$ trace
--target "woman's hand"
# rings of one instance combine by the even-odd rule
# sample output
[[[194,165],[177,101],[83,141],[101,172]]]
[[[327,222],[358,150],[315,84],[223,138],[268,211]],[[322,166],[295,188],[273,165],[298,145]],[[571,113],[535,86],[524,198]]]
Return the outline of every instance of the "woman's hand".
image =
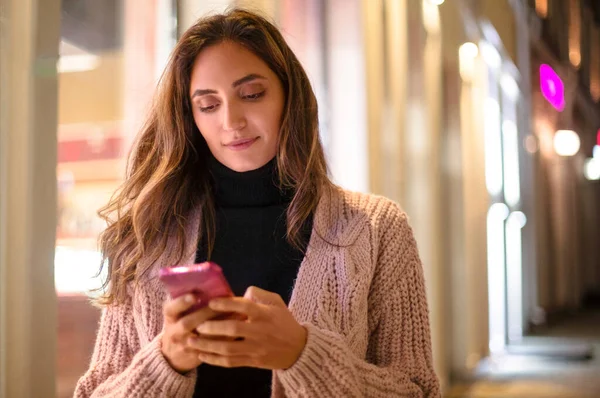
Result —
[[[296,321],[279,295],[254,287],[250,287],[243,297],[216,299],[210,301],[209,308],[219,312],[232,312],[240,315],[245,319],[210,320],[202,323],[197,329],[201,336],[187,336],[189,348],[200,351],[199,358],[202,362],[224,367],[239,367],[244,366],[268,369],[287,369],[295,363],[302,352],[306,343],[307,333],[306,329]],[[220,337],[229,337],[229,339],[215,339],[207,336]]]
[[[164,329],[162,338],[161,350],[168,363],[177,371],[183,374],[199,366],[202,362],[199,357],[199,351],[191,347],[187,344],[189,338],[195,335],[195,329],[204,322],[221,314],[221,312],[216,311],[208,307],[205,307],[188,315],[182,317],[181,314],[191,307],[195,302],[194,296],[190,294],[166,302],[163,308],[164,318]]]

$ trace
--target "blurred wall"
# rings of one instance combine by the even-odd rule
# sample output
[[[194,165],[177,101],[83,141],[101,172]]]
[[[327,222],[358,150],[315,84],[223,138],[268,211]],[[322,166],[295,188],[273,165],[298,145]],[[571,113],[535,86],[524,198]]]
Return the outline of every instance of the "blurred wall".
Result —
[[[535,154],[535,177],[538,233],[537,240],[539,256],[537,277],[538,285],[537,298],[540,310],[535,323],[551,322],[571,312],[581,309],[588,297],[597,297],[600,293],[600,249],[597,244],[600,235],[598,212],[600,200],[598,183],[584,179],[583,168],[585,160],[591,157],[600,123],[598,98],[594,97],[595,83],[600,73],[600,64],[595,65],[593,60],[600,56],[600,45],[592,39],[598,34],[590,3],[582,1],[556,2],[549,2],[549,10],[545,14],[531,10],[534,36],[532,42],[532,62],[530,72],[533,89],[532,103],[533,111],[533,132],[539,147]],[[551,65],[562,81],[565,89],[565,108],[559,112],[541,94],[539,69],[541,64]],[[581,139],[581,150],[572,157],[559,156],[554,147],[554,133],[561,129],[573,129]]]

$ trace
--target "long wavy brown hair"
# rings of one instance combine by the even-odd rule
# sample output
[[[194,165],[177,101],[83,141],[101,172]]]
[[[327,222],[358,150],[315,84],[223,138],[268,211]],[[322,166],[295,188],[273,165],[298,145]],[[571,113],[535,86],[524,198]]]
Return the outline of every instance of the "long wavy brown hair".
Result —
[[[131,282],[135,285],[166,250],[171,251],[169,260],[174,264],[182,260],[186,246],[185,229],[190,215],[198,208],[201,214],[200,239],[206,239],[210,258],[215,238],[215,207],[205,159],[209,154],[209,150],[193,119],[189,95],[191,71],[197,56],[204,48],[229,40],[242,45],[258,56],[271,68],[281,81],[285,94],[285,104],[280,132],[276,162],[281,187],[294,189],[294,196],[287,210],[287,240],[298,248],[301,243],[301,229],[304,223],[314,212],[324,189],[330,186],[324,153],[319,137],[317,103],[308,78],[300,63],[276,27],[258,14],[237,8],[224,13],[200,19],[182,35],[173,52],[158,85],[151,110],[129,156],[126,179],[107,205],[100,210],[99,215],[109,224],[98,240],[103,257],[101,268],[107,267],[108,275],[102,287],[103,294],[96,302],[105,305],[123,303],[128,296],[127,287]],[[175,250],[167,245],[174,237],[177,243]]]

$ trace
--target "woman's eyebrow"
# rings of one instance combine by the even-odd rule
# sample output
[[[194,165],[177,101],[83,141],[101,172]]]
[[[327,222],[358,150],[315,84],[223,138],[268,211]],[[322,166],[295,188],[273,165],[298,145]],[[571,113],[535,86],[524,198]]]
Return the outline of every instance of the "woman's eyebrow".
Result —
[[[232,85],[233,89],[243,84],[257,79],[261,79],[266,80],[266,77],[262,76],[263,75],[255,74],[253,73],[235,81]]]
[[[233,82],[231,87],[235,88],[243,84],[254,80],[261,79],[266,80],[266,77],[258,74],[252,73]],[[198,89],[193,92],[191,98],[193,99],[198,96],[201,96],[211,94],[216,94],[218,91],[211,89]]]

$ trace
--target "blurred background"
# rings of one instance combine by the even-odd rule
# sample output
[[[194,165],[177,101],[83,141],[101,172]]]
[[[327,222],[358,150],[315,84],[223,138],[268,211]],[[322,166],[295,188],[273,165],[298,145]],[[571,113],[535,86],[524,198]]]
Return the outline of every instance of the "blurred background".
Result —
[[[600,389],[600,0],[20,0],[0,0],[0,193],[0,397],[70,397],[78,377],[88,368],[100,311],[89,304],[89,289],[98,286],[99,255],[95,241],[103,226],[96,213],[123,180],[127,152],[141,124],[158,78],[179,35],[201,16],[237,4],[258,10],[275,22],[307,70],[319,102],[320,127],[334,181],[345,188],[385,195],[399,202],[408,213],[418,241],[426,275],[435,363],[446,397],[599,397]]]

